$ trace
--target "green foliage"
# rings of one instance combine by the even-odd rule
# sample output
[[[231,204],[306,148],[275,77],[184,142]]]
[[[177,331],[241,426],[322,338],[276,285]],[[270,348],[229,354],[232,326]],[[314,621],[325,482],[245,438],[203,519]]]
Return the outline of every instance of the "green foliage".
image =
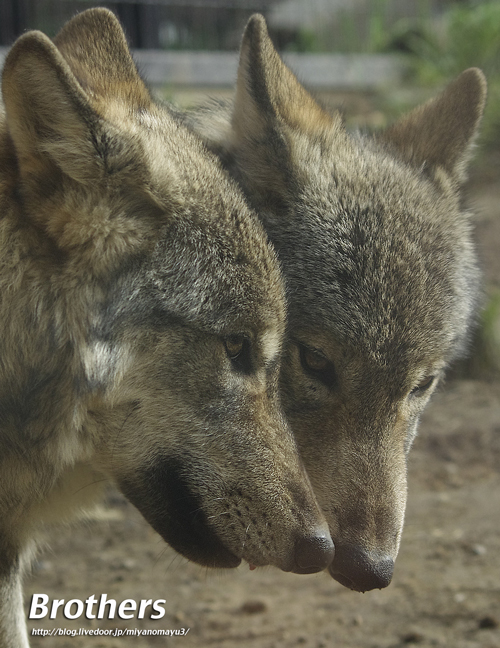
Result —
[[[385,47],[387,39],[387,35],[388,31],[387,26],[387,18],[390,0],[376,0],[371,4],[372,12],[369,18],[368,25],[367,49],[371,52],[375,52],[382,51]]]
[[[500,2],[496,0],[470,3],[453,7],[444,14],[442,28],[437,28],[432,22],[428,23],[425,36],[413,42],[414,53],[417,57],[416,70],[422,81],[427,82],[438,81],[455,76],[468,67],[475,66],[480,67],[488,76],[495,77],[500,75]]]
[[[302,53],[307,52],[311,52],[315,53],[323,50],[323,48],[319,38],[315,31],[305,28],[301,28],[298,32],[293,42],[289,44],[286,48],[287,51],[298,52]]]
[[[488,78],[488,100],[481,133],[481,143],[485,150],[499,149],[500,141],[500,2],[496,0],[484,0],[453,6],[444,14],[440,23],[428,20],[419,37],[412,40],[411,47],[416,78],[422,85],[432,85],[445,82],[469,67],[480,67]]]
[[[468,358],[461,362],[454,370],[457,377],[467,377],[485,379],[498,379],[500,375],[500,290],[490,287],[487,297],[487,301],[481,314],[481,318],[472,341],[472,348]]]
[[[393,0],[372,0],[368,7],[368,12],[361,15],[349,7],[338,12],[334,21],[326,19],[322,24],[317,24],[314,29],[303,28],[296,33],[293,39],[286,47],[286,51],[307,52],[340,52],[344,53],[359,52],[369,53],[379,51],[386,38],[388,7]]]

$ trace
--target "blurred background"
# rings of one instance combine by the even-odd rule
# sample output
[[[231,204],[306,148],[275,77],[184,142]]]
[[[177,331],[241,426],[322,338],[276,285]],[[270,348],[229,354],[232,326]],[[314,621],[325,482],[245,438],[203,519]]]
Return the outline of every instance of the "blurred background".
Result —
[[[348,119],[355,121],[358,116],[365,125],[379,127],[414,103],[467,67],[478,66],[486,73],[489,83],[489,102],[480,145],[490,153],[498,154],[500,133],[500,0],[135,0],[96,2],[89,0],[0,0],[0,56],[25,29],[39,29],[52,37],[74,13],[96,5],[105,6],[115,12],[124,26],[131,46],[136,50],[138,63],[151,84],[171,95],[184,87],[188,101],[192,89],[195,97],[208,88],[213,95],[233,87],[237,61],[236,55],[244,25],[252,13],[260,12],[266,17],[273,40],[300,78],[312,89],[341,104]]]
[[[84,598],[104,591],[117,599],[166,598],[168,610],[162,627],[192,629],[181,639],[137,639],[137,648],[163,645],[266,648],[394,648],[417,644],[421,648],[500,648],[500,71],[500,0],[142,0],[98,3],[82,0],[0,0],[0,61],[12,43],[26,29],[37,28],[52,37],[74,13],[99,4],[115,12],[123,24],[140,69],[156,93],[182,107],[201,103],[207,96],[232,97],[242,31],[251,13],[260,12],[266,17],[272,37],[281,54],[300,79],[327,108],[341,110],[349,128],[372,131],[384,127],[406,111],[435,95],[448,81],[470,66],[480,66],[488,77],[488,104],[463,200],[472,207],[472,221],[484,276],[483,305],[468,358],[456,366],[424,415],[420,431],[409,460],[410,481],[407,520],[393,583],[387,590],[360,595],[349,591],[325,576],[294,577],[271,570],[244,571],[213,575],[175,556],[124,499],[114,494],[86,525],[51,537],[51,549],[42,555],[27,586],[27,592],[46,592],[52,598]],[[51,642],[56,648],[89,648],[85,639],[79,637]],[[118,648],[128,643],[103,638],[91,643],[96,648]],[[159,623],[146,620],[121,624],[125,627],[157,628]],[[46,620],[30,626],[52,629],[62,622]],[[32,637],[33,648],[46,646],[45,638]],[[83,622],[63,622],[76,630]],[[90,619],[83,625],[97,627]]]
[[[25,29],[39,29],[53,37],[64,23],[76,13],[92,6],[105,6],[114,11],[123,24],[132,48],[136,49],[139,64],[152,85],[171,91],[180,88],[210,88],[212,92],[232,87],[236,69],[236,54],[244,25],[252,13],[259,12],[265,16],[274,42],[302,80],[312,89],[322,92],[376,92],[385,97],[385,102],[374,106],[383,109],[382,114],[367,114],[368,124],[379,126],[412,103],[420,99],[425,88],[432,90],[471,65],[481,67],[488,77],[490,98],[482,139],[488,149],[497,149],[500,136],[500,1],[495,0],[134,0],[99,2],[88,0],[0,0],[0,47],[4,51]],[[348,97],[343,97],[347,112],[351,112]]]
[[[182,107],[199,103],[207,96],[231,97],[237,69],[237,52],[243,28],[251,13],[260,12],[266,17],[272,38],[286,61],[305,84],[328,108],[341,109],[350,128],[374,129],[383,127],[402,113],[435,94],[442,85],[468,67],[479,66],[488,77],[489,97],[472,174],[472,181],[497,183],[500,167],[500,0],[128,0],[97,3],[89,0],[0,0],[0,63],[9,45],[26,29],[37,28],[51,37],[77,12],[96,5],[105,6],[115,12],[123,24],[140,70],[158,93]],[[473,358],[459,368],[459,372],[475,376],[500,375],[500,291],[497,279],[487,272],[486,305],[478,331]],[[484,252],[490,264],[500,253],[489,242]]]

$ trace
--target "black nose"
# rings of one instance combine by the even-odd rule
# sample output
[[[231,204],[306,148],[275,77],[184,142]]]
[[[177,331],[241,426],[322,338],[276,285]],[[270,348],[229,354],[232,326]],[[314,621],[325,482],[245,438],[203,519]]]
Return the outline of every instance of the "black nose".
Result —
[[[292,572],[299,574],[307,574],[319,572],[327,568],[331,563],[335,554],[335,547],[326,526],[324,527],[318,527],[313,535],[299,538],[295,543],[294,566]]]
[[[394,560],[390,557],[383,555],[371,553],[356,545],[341,544],[336,546],[335,557],[329,568],[331,576],[343,585],[355,591],[364,592],[375,589],[381,589],[386,587],[391,583],[394,567]]]

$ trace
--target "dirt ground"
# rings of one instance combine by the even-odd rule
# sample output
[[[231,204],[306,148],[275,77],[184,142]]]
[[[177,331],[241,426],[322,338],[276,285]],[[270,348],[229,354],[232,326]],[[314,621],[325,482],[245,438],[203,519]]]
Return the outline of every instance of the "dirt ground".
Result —
[[[324,574],[305,576],[285,574],[271,568],[249,571],[248,566],[232,571],[209,572],[176,556],[121,497],[113,493],[90,521],[53,534],[26,584],[26,609],[33,593],[46,593],[50,599],[86,599],[93,594],[98,598],[104,593],[121,603],[124,599],[164,599],[165,616],[158,620],[65,620],[60,612],[56,620],[30,620],[30,629],[98,630],[169,629],[183,633],[172,637],[63,636],[58,638],[31,636],[33,648],[108,648],[157,646],[247,648],[393,648],[403,646],[462,648],[500,648],[500,382],[471,380],[448,381],[433,399],[424,416],[409,462],[409,496],[406,525],[393,581],[388,589],[361,594],[351,592]],[[472,185],[470,200],[477,209],[476,230],[488,285],[500,287],[500,184]]]

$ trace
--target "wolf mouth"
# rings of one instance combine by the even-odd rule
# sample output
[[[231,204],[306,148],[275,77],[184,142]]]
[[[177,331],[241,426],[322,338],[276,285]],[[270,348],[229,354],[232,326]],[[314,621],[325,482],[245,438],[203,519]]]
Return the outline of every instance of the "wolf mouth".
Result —
[[[147,470],[138,478],[121,481],[120,486],[124,494],[168,544],[185,557],[203,566],[219,568],[235,568],[241,563],[241,559],[227,549],[219,537],[211,528],[207,521],[200,497],[195,494],[186,477],[186,462],[178,458],[165,458],[156,462],[155,466]]]

